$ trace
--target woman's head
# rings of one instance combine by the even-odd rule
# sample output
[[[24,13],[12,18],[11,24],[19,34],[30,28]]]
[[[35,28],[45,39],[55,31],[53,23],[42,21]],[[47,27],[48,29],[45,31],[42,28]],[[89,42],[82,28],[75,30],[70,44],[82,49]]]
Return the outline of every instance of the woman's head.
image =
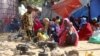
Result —
[[[91,23],[92,25],[96,25],[97,23],[97,18],[95,17],[96,18],[92,18]]]
[[[44,18],[43,21],[43,23],[45,23],[49,22],[49,18]]]
[[[80,17],[80,22],[84,24],[88,23],[87,22],[87,18],[83,17],[81,19]]]
[[[79,23],[79,25],[80,29],[83,25],[87,24],[87,18],[85,17],[81,17]]]
[[[97,23],[97,18],[95,16],[93,19],[92,17],[92,22],[95,23]]]
[[[50,21],[50,24],[48,25],[54,25],[56,23],[54,21]]]
[[[49,19],[50,18],[44,18],[43,21],[44,26],[48,26],[50,22]]]
[[[65,18],[64,21],[64,26],[70,26],[70,22],[71,23],[68,18]]]

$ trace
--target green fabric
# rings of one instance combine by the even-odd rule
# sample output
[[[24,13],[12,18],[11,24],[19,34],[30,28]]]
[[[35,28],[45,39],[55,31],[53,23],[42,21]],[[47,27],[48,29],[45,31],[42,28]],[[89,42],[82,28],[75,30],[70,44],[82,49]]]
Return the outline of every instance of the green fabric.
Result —
[[[96,34],[91,37],[90,36],[89,42],[92,43],[100,44],[100,32],[98,35],[96,32]]]

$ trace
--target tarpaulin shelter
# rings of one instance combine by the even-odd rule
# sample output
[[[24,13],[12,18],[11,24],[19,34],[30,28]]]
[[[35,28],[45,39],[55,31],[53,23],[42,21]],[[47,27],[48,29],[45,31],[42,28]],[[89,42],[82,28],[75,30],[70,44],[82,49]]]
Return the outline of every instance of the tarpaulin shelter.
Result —
[[[90,15],[91,17],[89,18],[92,18],[100,16],[100,0],[90,0],[90,6],[89,4],[90,8]],[[89,9],[86,4],[85,6],[80,9],[79,9],[71,15],[75,16],[74,17],[87,16],[88,16],[89,12],[88,13]],[[85,2],[84,1],[84,3],[85,3]]]
[[[84,16],[88,16],[88,7],[84,6],[82,7],[76,11],[71,15],[75,18],[76,18]]]
[[[90,7],[91,14],[91,18],[92,18],[100,16],[100,0],[91,0]]]
[[[53,6],[52,9],[58,14],[63,17],[67,17],[70,16],[70,13],[71,15],[73,11],[83,6],[85,6],[90,3],[90,0],[60,0],[62,1],[58,3]]]
[[[59,3],[54,5],[53,5],[52,9],[58,14],[64,18],[70,15],[71,12],[76,9],[80,7],[81,5],[80,1],[78,0],[64,0]]]

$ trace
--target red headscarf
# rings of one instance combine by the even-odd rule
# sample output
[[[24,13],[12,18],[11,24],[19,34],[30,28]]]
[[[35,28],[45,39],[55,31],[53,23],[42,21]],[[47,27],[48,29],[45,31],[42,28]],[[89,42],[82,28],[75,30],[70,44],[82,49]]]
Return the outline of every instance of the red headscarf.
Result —
[[[87,23],[83,26],[82,27],[78,33],[79,35],[79,39],[82,40],[89,40],[90,36],[92,36],[93,31],[91,26],[90,23]]]
[[[41,28],[43,28],[43,26],[38,18],[34,19],[34,24],[33,28],[34,26],[34,31],[36,31],[40,29]]]

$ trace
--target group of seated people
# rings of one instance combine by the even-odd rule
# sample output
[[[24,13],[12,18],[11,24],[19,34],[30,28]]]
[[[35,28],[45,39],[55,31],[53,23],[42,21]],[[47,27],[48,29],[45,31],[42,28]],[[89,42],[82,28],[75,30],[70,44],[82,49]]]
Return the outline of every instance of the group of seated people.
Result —
[[[60,19],[59,17],[55,17],[57,18],[53,18],[52,20],[47,19],[49,18],[45,18],[41,21],[38,20],[40,19],[37,19],[33,20],[35,21],[34,27],[33,28],[35,33],[35,37],[36,35],[39,41],[48,41],[48,40],[52,41],[57,42],[59,46],[67,46],[72,45],[77,46],[78,45],[78,41],[81,40],[81,41],[85,40],[89,40],[89,38],[94,34],[92,33],[96,30],[93,28],[99,28],[100,24],[98,23],[97,22],[97,18],[93,18],[91,22],[88,22],[86,17],[82,17],[79,19],[74,21],[78,23],[73,23],[73,21],[69,20],[69,18]],[[76,26],[77,24],[78,28]]]

